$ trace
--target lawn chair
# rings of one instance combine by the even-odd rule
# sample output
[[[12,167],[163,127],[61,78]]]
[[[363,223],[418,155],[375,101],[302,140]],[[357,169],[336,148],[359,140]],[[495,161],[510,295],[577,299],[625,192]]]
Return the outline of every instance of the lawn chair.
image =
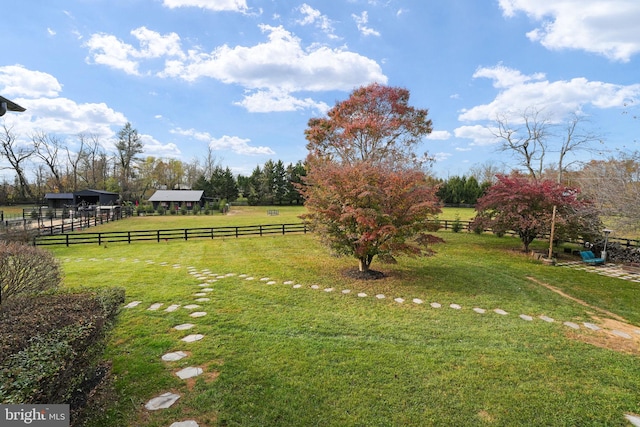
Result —
[[[583,262],[584,262],[591,265],[602,265],[605,263],[605,259],[601,258],[597,258],[592,251],[580,251],[580,254],[582,258]]]

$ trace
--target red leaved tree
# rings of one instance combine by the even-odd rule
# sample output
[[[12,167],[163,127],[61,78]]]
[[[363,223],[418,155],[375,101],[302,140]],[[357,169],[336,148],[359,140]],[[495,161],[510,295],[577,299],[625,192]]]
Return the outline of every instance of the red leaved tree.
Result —
[[[415,153],[415,147],[431,129],[431,121],[427,119],[427,111],[408,106],[409,92],[405,89],[373,84],[355,90],[347,100],[338,103],[328,113],[328,118],[312,118],[306,133],[309,153],[306,160],[308,172],[303,184],[298,187],[304,197],[309,213],[303,216],[322,240],[337,254],[352,256],[358,259],[360,272],[368,272],[375,255],[392,262],[398,254],[419,255],[432,253],[427,244],[442,240],[425,234],[428,218],[440,212],[435,190],[420,167],[420,159]]]
[[[553,207],[557,207],[555,222],[555,235],[559,238],[573,238],[596,235],[602,226],[598,214],[591,201],[580,197],[579,189],[566,187],[550,180],[537,180],[517,174],[508,176],[499,174],[496,181],[478,201],[476,206],[477,214],[473,224],[473,228],[491,228],[496,232],[515,231],[523,243],[523,250],[528,252],[530,243],[536,238],[549,234],[551,227]]]

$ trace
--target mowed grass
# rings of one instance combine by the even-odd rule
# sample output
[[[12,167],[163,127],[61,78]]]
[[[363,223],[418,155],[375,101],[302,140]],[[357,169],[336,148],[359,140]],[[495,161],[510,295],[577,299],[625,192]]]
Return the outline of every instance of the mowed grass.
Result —
[[[512,248],[519,248],[517,239],[441,232],[447,243],[436,247],[437,255],[426,259],[401,259],[397,265],[372,265],[388,274],[384,280],[361,282],[343,277],[344,270],[355,266],[355,260],[333,257],[309,235],[119,244],[51,248],[62,262],[67,288],[125,286],[128,301],[141,300],[141,306],[122,310],[105,355],[113,361],[115,404],[95,417],[93,426],[167,426],[176,421],[194,419],[204,426],[305,426],[546,425],[626,425],[624,413],[640,413],[640,361],[637,348],[621,352],[586,343],[605,333],[566,328],[561,322],[593,322],[601,314],[532,282],[529,277],[550,284],[597,307],[614,312],[639,325],[638,284],[565,268],[542,266]],[[211,283],[210,302],[199,303],[208,316],[194,319],[184,307],[170,314],[162,310],[170,304],[192,304],[203,280],[188,274],[188,267],[220,274],[236,274]],[[142,407],[149,399],[168,391],[178,392],[182,398],[170,409],[148,412]],[[201,366],[205,372],[194,380],[182,381],[173,373],[187,366]],[[265,212],[246,212],[246,225],[286,218],[282,209],[278,217],[268,217]],[[188,351],[189,357],[169,364],[160,360],[164,353],[179,350]],[[205,334],[204,340],[188,344],[179,340],[189,333]],[[181,323],[197,324],[188,331],[177,331],[172,328]],[[556,318],[555,324],[538,320],[539,314]],[[147,311],[151,303],[165,303],[159,311]],[[299,290],[283,283],[288,280],[304,285]],[[535,321],[523,321],[518,314],[532,315]],[[219,216],[211,220],[231,221],[233,216]],[[474,313],[472,307],[486,308],[486,314]],[[498,307],[510,314],[502,316],[492,311]],[[252,275],[256,280],[246,281],[240,274]],[[443,308],[431,308],[429,302],[439,302]],[[413,297],[425,300],[425,304],[412,303]],[[448,307],[453,303],[463,306],[459,311]],[[174,218],[174,229],[185,218]],[[277,283],[270,285],[259,278],[269,278]],[[397,296],[406,300],[401,304],[394,301]]]

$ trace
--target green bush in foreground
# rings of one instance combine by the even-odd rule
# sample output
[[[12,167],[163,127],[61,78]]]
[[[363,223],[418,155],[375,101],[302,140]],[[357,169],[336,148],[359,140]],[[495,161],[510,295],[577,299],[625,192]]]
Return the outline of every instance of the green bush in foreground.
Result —
[[[69,403],[75,412],[86,401],[87,385],[91,388],[101,381],[96,375],[104,347],[104,339],[106,331],[113,321],[120,305],[124,302],[124,288],[110,288],[91,293],[42,295],[37,297],[17,297],[3,306],[0,311],[0,353],[4,356],[0,362],[0,403],[8,404],[31,403]]]

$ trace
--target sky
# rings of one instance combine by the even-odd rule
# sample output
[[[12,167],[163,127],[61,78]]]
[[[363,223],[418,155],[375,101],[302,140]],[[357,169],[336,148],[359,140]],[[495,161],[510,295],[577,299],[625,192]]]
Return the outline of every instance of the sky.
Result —
[[[639,150],[640,108],[640,0],[69,0],[5,0],[0,7],[4,30],[0,34],[0,94],[28,109],[23,113],[9,112],[0,119],[23,144],[31,144],[31,136],[42,131],[63,140],[68,151],[78,150],[78,133],[97,135],[107,151],[113,151],[118,131],[129,121],[145,143],[143,156],[186,161],[203,160],[209,146],[219,163],[244,176],[269,159],[292,163],[306,158],[304,131],[310,118],[321,117],[355,88],[375,82],[409,89],[411,106],[428,109],[434,130],[418,147],[435,158],[432,172],[441,177],[467,174],[470,168],[490,164],[508,168],[515,160],[500,149],[492,130],[497,116],[505,117],[516,126],[524,111],[540,111],[551,123],[561,123],[575,113],[582,118],[581,126],[602,137],[594,151],[578,153],[578,160]],[[14,176],[10,171],[0,169],[0,179]]]

